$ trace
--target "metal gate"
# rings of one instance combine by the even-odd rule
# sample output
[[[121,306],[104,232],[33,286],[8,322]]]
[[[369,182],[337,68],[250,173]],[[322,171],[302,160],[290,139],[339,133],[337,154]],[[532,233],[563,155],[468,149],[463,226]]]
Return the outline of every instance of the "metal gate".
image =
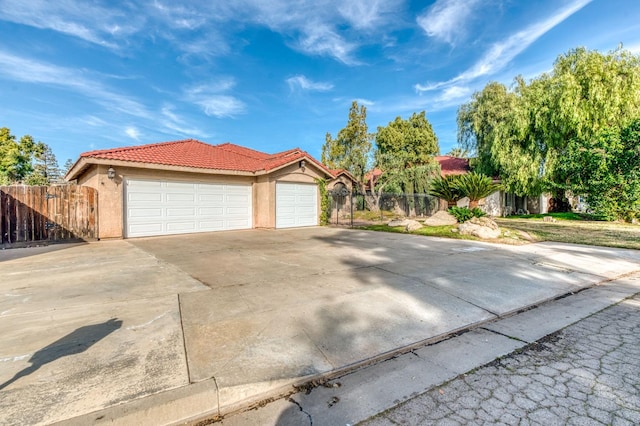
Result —
[[[353,194],[345,185],[338,183],[332,190],[328,191],[328,196],[330,197],[329,224],[353,226],[353,215],[354,211],[353,198]]]

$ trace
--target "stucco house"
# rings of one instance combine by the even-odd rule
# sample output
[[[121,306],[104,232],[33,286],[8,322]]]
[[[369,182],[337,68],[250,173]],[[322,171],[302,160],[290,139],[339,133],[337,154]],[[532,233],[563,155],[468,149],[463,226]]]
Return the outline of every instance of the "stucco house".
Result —
[[[486,213],[492,216],[505,216],[513,214],[548,213],[548,201],[550,197],[547,193],[539,196],[519,196],[513,193],[502,191],[497,191],[480,201],[479,207],[483,209]],[[442,176],[466,174],[470,172],[469,159],[446,156],[436,156],[436,160],[440,163]],[[470,201],[466,197],[458,201],[457,205],[460,207],[468,207]],[[446,203],[441,203],[441,209],[446,209]]]
[[[98,192],[98,238],[123,238],[227,230],[259,228],[286,228],[319,225],[320,195],[316,179],[326,179],[328,190],[339,184],[351,189],[352,181],[344,172],[335,174],[307,153],[297,148],[273,154],[269,154],[229,143],[211,145],[197,140],[190,139],[153,144],[83,152],[64,178],[68,181],[76,180],[78,184],[95,188]]]

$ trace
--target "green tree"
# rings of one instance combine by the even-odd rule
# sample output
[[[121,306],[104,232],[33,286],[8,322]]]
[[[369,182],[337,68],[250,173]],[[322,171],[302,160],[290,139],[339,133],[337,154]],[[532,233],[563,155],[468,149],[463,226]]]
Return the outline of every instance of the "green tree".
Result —
[[[480,92],[475,93],[471,101],[458,110],[458,138],[461,145],[476,153],[477,159],[472,165],[474,170],[492,176],[499,175],[506,190],[522,195],[536,195],[544,191],[552,191],[556,198],[562,198],[566,190],[572,188],[571,177],[565,172],[572,167],[563,163],[576,160],[568,152],[570,143],[579,144],[591,140],[605,128],[619,129],[635,117],[640,117],[640,56],[621,49],[606,54],[579,48],[558,57],[551,72],[543,74],[527,83],[520,77],[516,78],[512,91],[498,83],[490,83]]]
[[[31,161],[36,149],[36,144],[31,136],[27,135],[22,136],[18,141],[9,128],[3,127],[0,130],[0,184],[10,184],[22,181],[32,170]]]
[[[526,144],[525,136],[528,125],[527,111],[521,100],[522,80],[518,79],[516,91],[509,91],[506,86],[496,82],[489,83],[482,91],[474,93],[470,102],[461,106],[458,111],[458,143],[476,157],[470,161],[471,168],[476,172],[490,176],[500,176],[505,187],[511,192],[521,195],[539,194],[542,190],[539,174],[541,161],[536,150],[532,150]]]
[[[62,174],[63,176],[67,174],[65,173],[68,173],[75,163],[71,158],[70,158],[66,160],[64,164]]]
[[[29,185],[49,185],[53,183],[58,183],[62,180],[61,171],[57,161],[55,155],[50,147],[42,142],[38,142],[34,151],[32,168],[32,172],[25,178],[25,183]]]
[[[439,154],[438,140],[429,121],[427,120],[424,110],[418,114],[414,112],[408,120],[397,117],[385,127],[378,127],[377,133],[375,138],[377,150],[382,154],[390,154],[394,155],[402,153],[407,167],[418,165],[427,164],[432,160],[433,156]]]
[[[377,188],[380,193],[383,188],[391,192],[412,194],[417,193],[427,193],[430,181],[439,174],[439,169],[436,165],[433,157],[439,153],[438,140],[423,110],[420,114],[415,113],[407,120],[397,117],[385,127],[379,127],[375,137],[376,146],[375,163],[377,168],[384,172],[377,184]]]
[[[321,158],[323,163],[333,169],[345,169],[355,177],[362,193],[365,192],[367,183],[365,177],[366,172],[369,170],[373,136],[368,131],[368,127],[366,123],[366,107],[358,105],[357,101],[353,101],[352,105],[349,111],[349,115],[346,127],[340,130],[334,140],[330,133],[326,134],[325,143],[322,148]]]
[[[584,140],[571,140],[566,149],[566,161],[562,161],[559,165],[559,172],[567,177],[568,187],[575,195],[585,195],[590,208],[599,214],[610,220],[621,219],[630,220],[640,218],[640,119],[636,119],[629,125],[620,130],[608,128],[602,130],[597,136]]]

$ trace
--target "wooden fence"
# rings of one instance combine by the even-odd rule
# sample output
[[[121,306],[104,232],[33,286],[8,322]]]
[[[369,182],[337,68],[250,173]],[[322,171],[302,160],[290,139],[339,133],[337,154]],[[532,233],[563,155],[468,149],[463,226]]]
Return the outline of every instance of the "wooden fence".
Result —
[[[98,201],[97,191],[92,188],[69,184],[71,185],[39,186],[0,186],[0,220],[1,244],[27,243],[34,241],[60,241],[78,239],[95,239],[98,235],[97,205]]]

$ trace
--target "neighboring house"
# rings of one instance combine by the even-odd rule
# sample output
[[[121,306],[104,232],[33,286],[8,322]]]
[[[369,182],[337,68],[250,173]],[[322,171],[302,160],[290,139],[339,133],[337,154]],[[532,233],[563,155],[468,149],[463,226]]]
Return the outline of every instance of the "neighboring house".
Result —
[[[449,156],[436,156],[435,159],[440,164],[441,176],[458,175],[466,174],[470,172],[469,159]],[[469,203],[469,199],[465,197],[461,199],[456,203],[458,207],[468,207]],[[448,202],[444,200],[440,199],[439,206],[439,210],[448,210]]]
[[[470,172],[469,160],[465,158],[461,158],[448,156],[436,156],[435,159],[440,165],[441,171],[441,176],[453,175],[457,175],[466,174]]]
[[[548,209],[549,194],[544,194],[537,196],[521,196],[503,191],[498,191],[479,201],[479,206],[488,214],[492,216],[504,216],[515,214],[546,213]],[[440,163],[442,176],[466,174],[470,172],[469,159],[446,156],[436,156],[436,160]],[[458,201],[457,205],[460,207],[468,207],[470,201],[466,197]],[[441,209],[446,209],[446,203],[441,203]]]
[[[229,143],[210,145],[200,141],[190,139],[178,141],[84,152],[64,177],[67,181],[76,180],[78,184],[98,189],[99,238],[121,238],[254,228],[286,228],[318,225],[320,208],[317,178],[328,180],[328,190],[338,183],[351,189],[351,179],[343,173],[335,174],[307,153],[297,148],[274,154],[268,154]]]

